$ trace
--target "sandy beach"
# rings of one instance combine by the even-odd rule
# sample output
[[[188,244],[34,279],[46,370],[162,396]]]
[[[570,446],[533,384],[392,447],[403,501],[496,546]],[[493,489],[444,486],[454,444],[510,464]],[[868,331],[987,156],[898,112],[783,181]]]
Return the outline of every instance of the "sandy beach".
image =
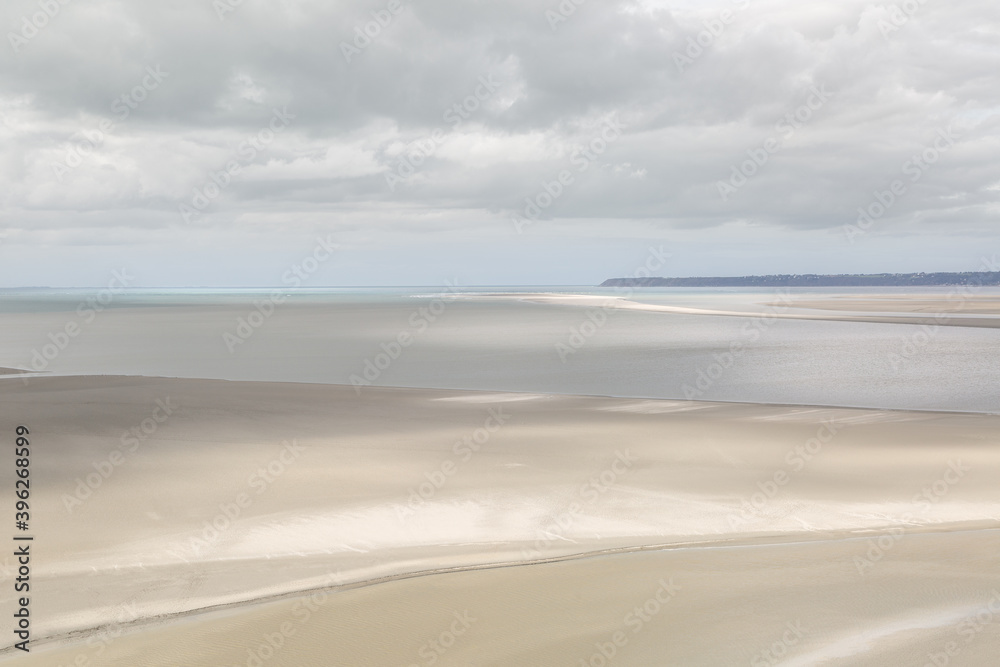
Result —
[[[603,664],[642,665],[923,665],[947,655],[958,665],[991,665],[1000,636],[995,618],[1000,612],[996,570],[997,530],[910,535],[862,580],[851,560],[868,548],[864,537],[784,544],[683,548],[572,560],[559,563],[427,575],[355,589],[321,591],[266,604],[250,605],[125,632],[109,627],[100,664],[168,667],[175,665],[428,665],[599,665]],[[39,653],[28,665],[70,664],[77,655],[94,654],[78,645]]]
[[[600,664],[600,647],[615,643],[616,664],[741,664],[777,643],[793,664],[903,664],[959,641],[964,664],[975,664],[997,646],[997,624],[985,623],[966,645],[962,623],[989,602],[1000,580],[996,543],[1000,526],[1000,416],[416,389],[130,377],[11,377],[0,382],[4,429],[28,423],[37,446],[34,496],[37,510],[35,646],[30,656],[1,655],[25,665],[69,665],[81,655],[102,665],[254,665],[253,654],[279,633],[266,665],[507,665]],[[635,633],[629,610],[656,599],[662,609]]]
[[[850,296],[843,296],[827,299],[791,299],[787,305],[798,308],[840,311],[861,311],[915,313],[963,313],[990,315],[1000,315],[1000,297],[985,295],[971,295],[956,288],[953,294],[944,298],[940,295],[874,295],[866,297]],[[775,302],[768,305],[782,305]]]
[[[1000,4],[993,2],[594,1],[428,2],[11,0],[0,4],[8,45],[0,90],[0,442],[7,456],[0,464],[0,667],[1000,667]]]
[[[672,314],[703,315],[734,317],[870,323],[995,328],[1000,327],[1000,307],[995,297],[973,297],[957,292],[954,298],[903,297],[880,299],[862,299],[849,297],[836,299],[788,299],[784,301],[767,301],[756,304],[760,307],[749,310],[730,310],[657,304],[643,302],[641,293],[633,297],[554,294],[490,294],[462,295],[462,298],[473,300],[513,300],[542,304],[597,309],[608,311],[620,310]],[[815,314],[815,310],[839,311],[834,314]],[[954,313],[964,313],[972,316],[958,317]]]

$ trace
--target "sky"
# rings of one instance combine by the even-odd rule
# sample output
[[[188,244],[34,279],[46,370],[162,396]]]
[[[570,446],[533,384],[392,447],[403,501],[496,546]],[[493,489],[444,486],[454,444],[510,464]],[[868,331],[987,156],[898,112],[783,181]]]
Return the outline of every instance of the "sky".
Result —
[[[301,286],[404,285],[586,285],[633,274],[653,255],[669,257],[655,273],[670,276],[983,270],[1000,250],[1000,6],[993,0],[908,0],[894,4],[784,0],[557,0],[328,2],[297,0],[5,0],[0,10],[0,237],[0,286],[103,286],[125,269],[133,287],[282,285],[290,268],[305,265]]]

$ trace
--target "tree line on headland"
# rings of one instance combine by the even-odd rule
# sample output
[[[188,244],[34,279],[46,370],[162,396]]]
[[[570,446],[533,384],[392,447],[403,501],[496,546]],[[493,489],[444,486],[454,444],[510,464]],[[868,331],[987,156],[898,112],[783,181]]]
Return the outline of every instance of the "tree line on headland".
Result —
[[[669,278],[656,277],[640,278],[617,278],[606,280],[600,287],[823,287],[946,286],[964,285],[987,286],[1000,286],[1000,271],[994,272],[972,272],[845,274],[833,275],[811,274],[786,274],[731,277],[703,277]]]

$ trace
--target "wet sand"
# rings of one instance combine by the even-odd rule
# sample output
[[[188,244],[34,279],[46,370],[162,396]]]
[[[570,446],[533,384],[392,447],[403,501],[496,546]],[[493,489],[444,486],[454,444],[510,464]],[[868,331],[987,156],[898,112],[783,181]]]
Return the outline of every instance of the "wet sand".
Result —
[[[107,643],[101,665],[144,667],[259,665],[315,666],[504,665],[527,667],[609,664],[637,666],[668,665],[924,665],[934,656],[949,656],[949,664],[993,665],[1000,640],[1000,583],[997,578],[997,530],[907,535],[862,576],[853,561],[870,551],[869,538],[853,537],[802,543],[684,548],[622,554],[537,565],[422,576],[355,589],[323,591],[271,603],[251,605],[129,632]],[[68,646],[22,661],[27,665],[70,664],[81,649]]]
[[[902,664],[956,631],[960,614],[988,601],[1000,579],[997,529],[1000,525],[1000,416],[413,389],[353,388],[346,386],[100,376],[10,378],[0,382],[3,429],[25,422],[32,430],[36,546],[33,653],[0,655],[19,664],[65,665],[81,654],[101,665],[245,665],[263,637],[295,619],[305,591],[333,591],[265,665],[430,665],[420,647],[449,629],[451,613],[469,610],[478,619],[435,664],[577,665],[611,637],[629,609],[650,599],[664,576],[682,587],[652,623],[622,646],[617,665],[744,663],[782,637],[784,623],[801,621],[811,634],[786,649],[810,665],[824,646],[846,653],[842,664]],[[998,649],[995,624],[988,624],[962,652],[966,665]],[[11,605],[9,585],[0,604]],[[0,565],[10,578],[10,557]]]
[[[997,301],[988,297],[959,299],[891,300],[860,299],[855,297],[845,297],[838,299],[773,301],[761,303],[759,310],[724,310],[646,303],[628,298],[613,296],[546,294],[488,294],[462,295],[461,298],[478,300],[511,299],[542,304],[594,309],[657,312],[668,314],[702,315],[753,318],[805,320],[983,328],[1000,328],[1000,317],[990,317],[1000,314],[1000,308]],[[809,310],[849,311],[831,315],[811,314]],[[974,317],[959,317],[953,313],[965,313]],[[926,313],[933,313],[934,317],[920,317]],[[867,311],[879,314],[863,314]]]
[[[1000,315],[1000,297],[992,296],[967,296],[959,291],[950,297],[913,295],[855,296],[843,296],[827,299],[792,300],[786,304],[772,303],[768,305],[787,305],[791,307],[837,311],[854,311],[937,314],[942,313],[962,313],[988,315]]]

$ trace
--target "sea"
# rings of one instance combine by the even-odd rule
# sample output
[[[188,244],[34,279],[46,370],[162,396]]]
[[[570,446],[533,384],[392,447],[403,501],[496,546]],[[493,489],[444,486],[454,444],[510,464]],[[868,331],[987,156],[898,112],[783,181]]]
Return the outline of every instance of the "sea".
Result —
[[[644,288],[625,293],[621,289],[574,286],[496,286],[475,288],[431,287],[395,288],[237,289],[130,289],[121,291],[78,289],[6,290],[0,292],[0,365],[49,375],[138,375],[260,381],[353,384],[362,392],[367,385],[742,402],[1000,413],[1000,329],[773,318],[772,312],[790,312],[780,299],[826,298],[835,295],[909,294],[905,288],[752,289]],[[748,314],[740,316],[607,309],[582,296]],[[955,288],[920,288],[920,294],[949,295]],[[542,302],[530,297],[538,292],[568,298]],[[982,295],[1000,296],[1000,289],[979,289]]]

